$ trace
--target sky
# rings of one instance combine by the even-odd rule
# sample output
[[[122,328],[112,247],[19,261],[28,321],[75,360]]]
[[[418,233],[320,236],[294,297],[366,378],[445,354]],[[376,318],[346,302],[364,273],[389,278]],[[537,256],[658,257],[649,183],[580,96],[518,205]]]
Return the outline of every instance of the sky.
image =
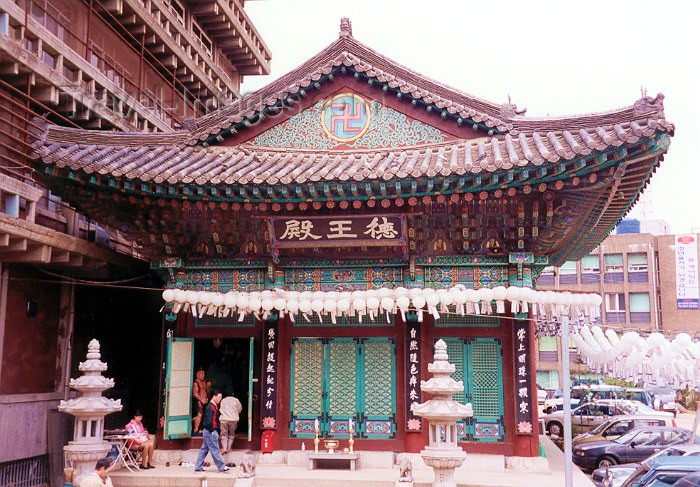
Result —
[[[554,116],[606,111],[632,105],[640,96],[643,87],[651,97],[663,91],[666,118],[677,126],[667,155],[646,190],[648,218],[669,221],[672,233],[700,232],[700,161],[697,154],[700,143],[700,27],[698,23],[700,3],[620,0],[574,2],[530,0],[526,1],[366,0],[247,0],[244,7],[272,53],[272,75],[246,77],[241,91],[250,92],[278,78],[311,57],[337,38],[341,16],[351,18],[354,38],[415,71],[470,94],[497,103],[505,103],[509,95],[519,107],[527,107],[527,116]],[[639,203],[628,217],[643,218]]]

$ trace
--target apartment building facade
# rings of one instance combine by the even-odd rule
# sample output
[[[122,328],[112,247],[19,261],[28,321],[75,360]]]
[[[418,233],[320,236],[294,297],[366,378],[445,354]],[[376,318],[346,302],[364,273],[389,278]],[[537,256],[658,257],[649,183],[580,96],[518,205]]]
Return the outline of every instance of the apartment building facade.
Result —
[[[271,54],[243,7],[243,0],[0,0],[0,437],[12,440],[13,448],[0,448],[0,472],[49,472],[49,451],[60,450],[61,444],[52,444],[50,419],[59,399],[65,396],[70,375],[76,291],[63,277],[95,281],[128,277],[149,267],[141,260],[139,247],[123,239],[115,229],[99,227],[47,190],[42,183],[43,175],[32,166],[34,139],[46,122],[74,128],[137,132],[170,132],[186,126],[193,119],[231,103],[240,98],[240,85],[246,75],[269,74]],[[20,483],[21,477],[8,479]]]
[[[680,235],[656,235],[649,233],[611,234],[592,252],[578,261],[565,262],[561,267],[547,267],[537,279],[537,290],[563,290],[599,293],[604,299],[598,324],[603,327],[622,331],[631,329],[650,333],[654,331],[700,333],[700,311],[697,307],[697,264],[700,257],[697,244],[700,234]],[[538,342],[538,380],[542,386],[554,388],[559,382],[560,354],[559,339],[555,337],[541,337]],[[679,239],[690,242],[688,248],[693,250],[695,256],[677,254],[683,250]],[[573,371],[584,374],[588,371],[575,364],[576,354],[572,348]],[[684,300],[681,295],[691,297]]]

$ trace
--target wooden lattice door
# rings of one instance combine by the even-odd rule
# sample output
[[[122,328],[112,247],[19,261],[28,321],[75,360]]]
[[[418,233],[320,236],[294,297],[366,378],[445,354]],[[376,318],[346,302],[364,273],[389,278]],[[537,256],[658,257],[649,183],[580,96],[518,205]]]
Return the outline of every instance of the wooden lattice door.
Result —
[[[458,431],[461,441],[496,442],[505,441],[505,429],[503,413],[504,409],[503,402],[502,351],[501,340],[494,338],[467,338],[449,337],[444,339],[447,344],[450,363],[454,364],[456,369],[452,377],[456,380],[463,380],[465,387],[464,391],[453,396],[454,399],[462,403],[471,403],[474,411],[473,417],[458,423]]]
[[[395,363],[395,349],[393,340],[388,338],[344,338],[310,339],[293,339],[292,348],[291,407],[290,436],[304,438],[313,437],[314,421],[318,419],[321,435],[325,437],[347,437],[348,418],[354,419],[356,437],[380,439],[393,438],[396,432],[395,415],[396,408],[395,399],[396,378]]]

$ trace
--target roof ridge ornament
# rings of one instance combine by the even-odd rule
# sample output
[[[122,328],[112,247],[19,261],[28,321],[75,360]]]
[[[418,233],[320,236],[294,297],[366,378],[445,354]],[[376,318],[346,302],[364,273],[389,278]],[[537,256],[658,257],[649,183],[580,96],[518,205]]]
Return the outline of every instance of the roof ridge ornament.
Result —
[[[347,17],[342,17],[340,21],[340,28],[339,37],[352,37],[352,25],[351,20]]]
[[[637,115],[650,112],[651,111],[663,113],[664,111],[664,106],[663,101],[665,97],[664,93],[659,92],[656,97],[646,96],[646,89],[643,89],[641,98],[635,102],[633,106],[635,115]]]
[[[525,114],[528,108],[523,108],[519,109],[515,103],[512,103],[511,97],[509,94],[507,103],[500,105],[500,115],[507,118],[512,118],[516,116],[521,116]]]

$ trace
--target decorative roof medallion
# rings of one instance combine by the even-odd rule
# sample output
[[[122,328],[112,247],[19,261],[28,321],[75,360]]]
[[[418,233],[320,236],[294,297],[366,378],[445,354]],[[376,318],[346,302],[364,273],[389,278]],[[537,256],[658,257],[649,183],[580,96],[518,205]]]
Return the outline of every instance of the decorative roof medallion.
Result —
[[[351,142],[361,137],[369,127],[371,115],[371,109],[368,101],[354,93],[343,93],[335,96],[325,103],[321,112],[321,122],[324,130],[328,136],[337,141],[346,143]]]
[[[321,101],[258,135],[250,141],[251,145],[264,147],[312,150],[372,149],[395,148],[423,144],[445,142],[450,137],[438,129],[408,116],[378,102],[353,93],[345,93]],[[347,105],[349,118],[356,117],[357,121],[340,121]],[[343,128],[343,123],[348,124],[352,132]],[[358,117],[366,115],[365,123]],[[344,107],[333,108],[335,103]],[[353,109],[345,103],[353,103]]]

